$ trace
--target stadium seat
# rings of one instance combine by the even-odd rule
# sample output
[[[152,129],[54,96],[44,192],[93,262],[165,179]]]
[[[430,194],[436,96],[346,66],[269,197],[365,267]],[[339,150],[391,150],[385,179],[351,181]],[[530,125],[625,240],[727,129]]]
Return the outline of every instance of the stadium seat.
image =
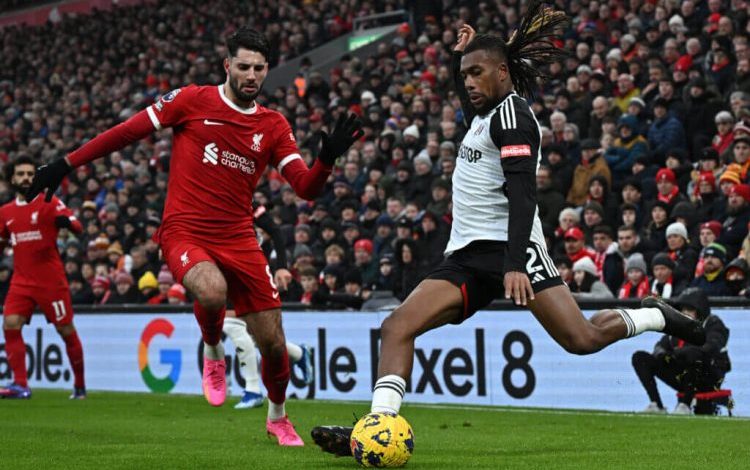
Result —
[[[718,406],[724,406],[727,410],[728,416],[732,417],[732,410],[734,407],[734,401],[732,397],[732,391],[729,389],[721,389],[719,390],[696,393],[691,404],[696,414],[719,414]],[[678,392],[676,397],[681,398],[684,393]]]

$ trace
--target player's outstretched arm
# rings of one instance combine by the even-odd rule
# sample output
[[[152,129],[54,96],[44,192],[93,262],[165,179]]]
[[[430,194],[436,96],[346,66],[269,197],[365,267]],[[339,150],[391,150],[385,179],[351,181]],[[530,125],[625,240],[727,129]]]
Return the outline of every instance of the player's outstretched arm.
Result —
[[[155,130],[154,125],[145,110],[138,113],[126,121],[104,132],[64,158],[59,159],[47,165],[43,165],[37,169],[35,176],[29,189],[26,193],[26,199],[32,201],[37,195],[46,190],[45,201],[50,202],[54,193],[64,179],[72,169],[118,150],[149,135]]]
[[[322,144],[321,149],[312,168],[308,169],[301,158],[297,158],[285,165],[282,172],[283,176],[287,179],[297,195],[305,199],[310,200],[318,196],[322,190],[336,160],[348,150],[354,142],[364,135],[361,121],[353,114],[346,116],[342,113],[331,135],[321,131],[321,138]]]
[[[464,84],[463,78],[460,73],[461,58],[466,47],[476,34],[474,29],[466,23],[459,29],[458,36],[458,42],[454,47],[451,62],[451,70],[455,88],[460,100],[466,126],[469,126],[475,114],[474,108],[469,99],[469,96]]]

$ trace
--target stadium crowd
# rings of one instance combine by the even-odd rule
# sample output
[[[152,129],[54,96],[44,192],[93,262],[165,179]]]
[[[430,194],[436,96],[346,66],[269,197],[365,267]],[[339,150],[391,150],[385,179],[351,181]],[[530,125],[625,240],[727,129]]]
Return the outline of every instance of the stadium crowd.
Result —
[[[537,175],[539,212],[556,266],[577,298],[640,298],[654,292],[669,299],[691,284],[714,296],[750,295],[747,284],[750,256],[750,69],[748,1],[620,1],[562,0],[554,3],[572,18],[558,44],[571,52],[566,61],[554,64],[531,105],[542,127],[543,160]],[[322,307],[358,309],[375,291],[389,291],[402,300],[442,257],[451,224],[451,176],[466,127],[448,68],[458,26],[467,21],[479,31],[507,35],[517,26],[519,1],[451,2],[441,13],[419,19],[420,29],[402,23],[392,41],[380,44],[376,54],[362,60],[345,55],[327,77],[306,66],[300,71],[304,79],[286,88],[266,89],[260,103],[283,113],[291,123],[305,160],[311,163],[319,144],[318,130],[328,128],[339,114],[349,109],[363,117],[366,134],[338,164],[325,193],[312,203],[298,199],[276,171],[268,170],[254,200],[272,214],[285,237],[286,246],[272,246],[270,234],[257,230],[272,267],[285,258],[296,279],[281,298]],[[25,154],[47,163],[142,109],[175,87],[224,82],[222,37],[240,24],[252,24],[266,33],[278,55],[269,58],[274,65],[350,30],[353,17],[402,7],[409,2],[383,0],[341,2],[186,2],[178,8],[164,2],[83,18],[68,18],[56,26],[0,30],[3,64],[0,70],[0,159],[7,161]],[[61,230],[59,242],[75,303],[184,303],[187,295],[160,260],[158,247],[151,237],[159,226],[170,160],[170,131],[166,130],[71,175],[59,194],[86,227],[80,238]],[[0,267],[0,293],[8,288],[10,252]],[[5,203],[14,196],[7,182],[0,187],[0,199]]]

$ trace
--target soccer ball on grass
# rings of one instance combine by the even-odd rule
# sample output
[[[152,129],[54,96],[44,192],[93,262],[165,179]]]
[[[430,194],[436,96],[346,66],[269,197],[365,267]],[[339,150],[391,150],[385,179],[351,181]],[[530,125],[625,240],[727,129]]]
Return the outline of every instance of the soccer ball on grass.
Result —
[[[414,442],[414,436],[410,425],[402,416],[389,413],[371,413],[358,420],[352,432],[350,445],[352,450],[352,454],[358,463],[364,467],[390,468],[403,466],[408,460],[413,452]]]

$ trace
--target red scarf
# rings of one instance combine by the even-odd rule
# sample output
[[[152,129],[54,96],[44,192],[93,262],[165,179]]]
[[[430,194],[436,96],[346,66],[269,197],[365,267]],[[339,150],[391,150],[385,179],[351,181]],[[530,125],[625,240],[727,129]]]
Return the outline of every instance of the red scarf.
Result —
[[[602,252],[595,252],[594,263],[600,280],[604,282],[603,269],[603,265],[607,255],[606,251]]]
[[[704,272],[704,258],[701,256],[698,261],[696,265],[695,274],[694,272],[694,277],[697,278],[702,276]]]
[[[679,189],[677,185],[674,185],[674,186],[671,192],[665,196],[660,193],[658,193],[658,199],[663,202],[670,204],[673,198],[679,193]]]
[[[588,257],[592,259],[592,261],[595,261],[595,254],[585,248],[582,248],[582,249],[571,255],[570,253],[568,256],[572,263],[574,263],[584,257]]]
[[[648,279],[645,275],[643,279],[636,287],[636,294],[635,298],[643,298],[649,295],[650,287]],[[626,299],[631,297],[631,291],[634,286],[630,281],[626,281],[622,286],[619,293],[618,298],[621,299]]]

